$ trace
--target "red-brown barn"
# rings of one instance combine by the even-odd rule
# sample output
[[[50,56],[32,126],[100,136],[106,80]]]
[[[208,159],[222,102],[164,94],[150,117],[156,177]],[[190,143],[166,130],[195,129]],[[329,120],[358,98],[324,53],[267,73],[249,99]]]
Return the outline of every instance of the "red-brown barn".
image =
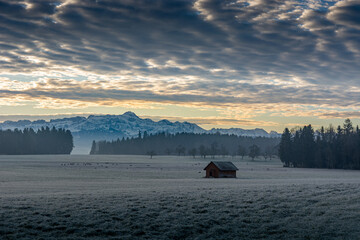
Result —
[[[212,178],[210,177],[217,178],[236,178],[236,171],[239,169],[231,162],[218,162],[212,161],[203,169],[206,170],[206,178]]]

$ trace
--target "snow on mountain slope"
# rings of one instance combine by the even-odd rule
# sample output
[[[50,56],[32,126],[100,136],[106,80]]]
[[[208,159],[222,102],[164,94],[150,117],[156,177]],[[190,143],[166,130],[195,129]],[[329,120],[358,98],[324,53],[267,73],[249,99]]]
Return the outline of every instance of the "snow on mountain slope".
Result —
[[[76,117],[59,119],[55,119],[48,121],[43,120],[31,121],[27,120],[13,121],[6,121],[0,124],[0,129],[10,129],[12,130],[16,128],[20,129],[29,128],[38,129],[42,127],[52,127],[68,129],[73,133],[75,149],[74,149],[73,153],[89,153],[92,140],[113,140],[124,137],[138,137],[139,131],[144,134],[145,130],[148,134],[152,134],[160,132],[165,132],[173,134],[185,132],[190,133],[214,133],[219,132],[222,134],[234,134],[239,136],[262,137],[277,137],[275,133],[268,133],[262,129],[246,130],[238,128],[222,129],[212,129],[208,131],[195,124],[187,122],[171,122],[167,120],[162,120],[157,122],[150,119],[145,119],[139,118],[134,112],[127,112],[121,115],[91,115],[87,117]]]
[[[216,128],[214,128],[210,130],[207,132],[212,133],[217,133],[224,134],[241,136],[256,137],[279,137],[282,135],[274,131],[272,131],[269,133],[264,130],[259,128],[251,129],[232,128],[228,129]]]
[[[19,128],[17,129],[32,128],[37,129],[48,126],[49,127],[63,128],[68,129],[74,133],[86,131],[85,132],[93,131],[100,132],[108,132],[112,133],[116,132],[121,133],[122,136],[127,137],[132,137],[137,136],[139,131],[143,132],[146,131],[149,133],[166,132],[172,133],[183,132],[190,132],[201,133],[206,131],[195,124],[184,122],[183,123],[177,122],[172,123],[166,120],[163,120],[156,122],[150,119],[142,119],[133,113],[131,112],[127,112],[122,115],[99,115],[97,116],[91,115],[87,118],[83,117],[79,117],[56,119],[48,121],[40,120],[36,121],[22,120],[16,122],[12,121],[5,121],[4,123],[0,123],[0,128],[5,129],[12,129]]]

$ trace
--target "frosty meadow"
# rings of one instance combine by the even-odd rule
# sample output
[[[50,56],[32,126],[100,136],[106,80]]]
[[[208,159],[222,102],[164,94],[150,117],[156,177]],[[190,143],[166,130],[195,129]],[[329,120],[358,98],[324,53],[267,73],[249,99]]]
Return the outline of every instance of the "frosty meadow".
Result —
[[[278,159],[267,161],[233,158],[217,159],[221,161],[231,160],[239,170],[236,179],[205,179],[203,169],[210,159],[168,156],[157,156],[152,159],[146,156],[113,156],[48,155],[44,156],[0,156],[0,236],[4,239],[202,239],[357,239],[360,235],[360,175],[359,171],[343,170],[284,168]]]

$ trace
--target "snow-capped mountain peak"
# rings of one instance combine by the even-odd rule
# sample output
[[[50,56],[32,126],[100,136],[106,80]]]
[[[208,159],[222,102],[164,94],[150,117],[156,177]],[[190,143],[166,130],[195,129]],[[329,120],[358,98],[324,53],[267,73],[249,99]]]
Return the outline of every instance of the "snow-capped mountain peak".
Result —
[[[122,116],[130,117],[134,118],[138,118],[139,120],[139,118],[134,112],[129,111],[125,112]]]

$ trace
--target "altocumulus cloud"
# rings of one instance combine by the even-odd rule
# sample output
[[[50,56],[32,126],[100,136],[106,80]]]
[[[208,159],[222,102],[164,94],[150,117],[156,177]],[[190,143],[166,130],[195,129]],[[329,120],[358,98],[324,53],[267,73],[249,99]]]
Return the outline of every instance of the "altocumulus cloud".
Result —
[[[0,1],[0,74],[7,77],[2,80],[0,96],[4,101],[15,96],[18,101],[58,101],[63,99],[81,108],[90,104],[112,104],[129,100],[178,104],[201,104],[209,106],[241,106],[258,110],[265,107],[269,112],[276,112],[287,104],[324,108],[339,108],[345,106],[352,111],[359,111],[360,37],[360,3],[354,0],[330,1],[259,0],[247,1],[200,0],[194,1],[165,0],[143,1],[108,1],[104,0],[90,1],[71,0],[55,1],[42,0]],[[15,78],[20,74],[40,78],[24,83]],[[71,80],[81,76],[86,80]]]

